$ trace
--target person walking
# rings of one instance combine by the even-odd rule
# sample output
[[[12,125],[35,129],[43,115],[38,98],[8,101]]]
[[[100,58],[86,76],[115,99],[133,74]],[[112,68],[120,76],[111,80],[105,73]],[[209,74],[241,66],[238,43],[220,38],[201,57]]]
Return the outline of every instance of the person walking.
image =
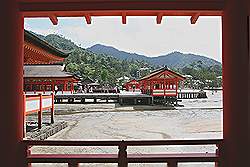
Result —
[[[55,94],[57,94],[58,90],[58,88],[56,84],[55,86]]]

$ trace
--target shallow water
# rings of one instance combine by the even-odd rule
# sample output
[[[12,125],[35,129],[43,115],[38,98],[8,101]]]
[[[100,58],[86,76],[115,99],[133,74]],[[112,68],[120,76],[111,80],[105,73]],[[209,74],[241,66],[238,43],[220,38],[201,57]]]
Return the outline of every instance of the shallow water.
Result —
[[[50,138],[51,139],[103,139],[191,139],[189,138],[196,139],[221,138],[222,136],[222,95],[221,91],[216,92],[207,92],[208,99],[198,99],[184,100],[180,103],[185,105],[185,107],[180,107],[175,110],[147,111],[133,111],[129,110],[113,112],[108,112],[116,107],[112,104],[105,104],[87,105],[78,106],[80,110],[90,110],[94,107],[99,112],[86,112],[70,115],[56,115],[55,119],[58,121],[65,120],[69,122],[69,127],[68,127]],[[216,148],[212,146],[173,146],[171,147],[138,147],[128,148],[128,153],[165,152],[189,152],[193,151],[200,152],[213,152]],[[104,148],[100,147],[77,148],[54,147],[47,148],[41,147],[34,147],[31,152],[38,153],[109,153],[117,153],[117,148],[113,147]],[[196,167],[200,166],[209,167],[215,166],[210,163],[202,164],[180,164],[181,167]],[[131,164],[128,166],[162,167],[166,167],[166,164]],[[91,166],[116,166],[116,164],[113,165],[109,164],[83,164],[84,167]],[[60,110],[72,108],[72,106],[66,105],[64,106],[58,106]],[[54,164],[52,165],[44,165],[47,166],[62,166],[58,164]],[[41,166],[37,164],[36,166]]]

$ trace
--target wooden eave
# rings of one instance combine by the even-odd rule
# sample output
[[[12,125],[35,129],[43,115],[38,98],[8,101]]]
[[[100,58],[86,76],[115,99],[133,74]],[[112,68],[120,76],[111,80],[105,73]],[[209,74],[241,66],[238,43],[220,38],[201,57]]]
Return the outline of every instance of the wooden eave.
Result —
[[[40,48],[48,53],[52,55],[54,55],[54,57],[62,58],[66,58],[71,53],[69,52],[62,51],[49,44],[49,43],[38,37],[30,32],[26,30],[24,32],[24,41],[27,43],[29,43],[38,48]]]
[[[24,37],[24,41],[23,45],[24,49],[24,63],[25,65],[30,64],[52,64],[56,63],[61,62],[68,56],[70,52],[64,52],[54,47],[30,32],[25,30]]]
[[[40,48],[37,46],[33,45],[33,44],[26,41],[24,41],[24,64],[52,64],[56,63],[61,62],[65,59],[61,57],[58,57],[52,54],[47,52],[41,48]]]
[[[131,80],[124,84],[138,84],[140,83],[136,80],[134,79],[132,80]]]
[[[48,80],[57,81],[79,81],[79,79],[74,76],[69,76],[65,77],[24,77],[25,82],[27,82],[27,80],[35,80],[50,81]]]

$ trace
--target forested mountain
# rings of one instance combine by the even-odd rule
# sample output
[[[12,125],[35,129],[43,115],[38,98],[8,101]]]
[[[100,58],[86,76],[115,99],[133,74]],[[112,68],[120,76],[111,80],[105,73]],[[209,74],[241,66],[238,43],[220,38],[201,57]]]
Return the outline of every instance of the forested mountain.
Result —
[[[178,69],[183,68],[187,65],[189,65],[196,62],[201,61],[203,67],[208,67],[216,65],[221,65],[221,63],[213,59],[198,55],[190,54],[186,54],[178,52],[174,52],[164,55],[156,57],[148,57],[144,55],[140,55],[135,53],[130,53],[122,51],[110,46],[100,45],[101,44],[97,44],[87,49],[95,53],[100,54],[106,54],[118,58],[122,60],[142,60],[147,62],[153,65],[162,66],[167,66],[171,68],[175,68]]]
[[[216,81],[216,77],[221,75],[222,71],[222,68],[220,63],[206,57],[189,54],[183,54],[178,52],[174,52],[165,56],[160,56],[156,58],[149,58],[145,56],[136,54],[132,54],[120,51],[114,48],[110,47],[103,47],[100,44],[99,47],[106,48],[105,54],[99,54],[95,53],[89,49],[85,49],[78,46],[70,40],[63,37],[64,36],[53,34],[45,36],[39,35],[37,36],[46,41],[57,48],[64,51],[71,52],[69,56],[65,61],[66,66],[66,70],[73,73],[84,77],[87,76],[103,84],[108,83],[115,86],[117,78],[127,76],[131,78],[135,78],[146,75],[155,69],[166,65],[173,70],[185,75],[192,75],[195,80],[199,80],[203,82],[209,80]],[[115,56],[112,54],[116,53]]]
[[[94,45],[89,48],[86,49],[90,51],[91,51],[97,54],[105,54],[110,55],[114,57],[118,58],[122,60],[139,60],[148,61],[149,59],[150,58],[143,55],[141,55],[134,53],[130,53],[123,51],[121,51],[113,47],[109,46],[101,45],[102,44],[97,44],[95,45]]]
[[[87,76],[103,84],[108,83],[114,85],[118,77],[119,78],[125,76],[132,78],[136,78],[138,74],[137,73],[141,68],[148,69],[144,73],[144,75],[149,73],[154,67],[145,62],[136,60],[121,60],[112,56],[101,54],[96,54],[92,52],[78,46],[71,41],[61,36],[53,34],[51,34],[41,38],[43,39],[55,47],[62,50],[67,51],[71,51],[70,56],[65,60],[66,66],[66,70],[75,74],[82,76]]]

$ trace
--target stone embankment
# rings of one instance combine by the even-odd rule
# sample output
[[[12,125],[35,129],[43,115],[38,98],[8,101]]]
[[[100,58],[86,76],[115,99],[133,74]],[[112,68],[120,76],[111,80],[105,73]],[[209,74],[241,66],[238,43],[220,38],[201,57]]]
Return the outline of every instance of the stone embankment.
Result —
[[[40,129],[35,129],[29,132],[27,132],[26,137],[27,139],[32,140],[44,140],[60,131],[68,126],[67,122],[66,122],[62,121],[64,122],[60,122],[49,125],[44,126]]]

